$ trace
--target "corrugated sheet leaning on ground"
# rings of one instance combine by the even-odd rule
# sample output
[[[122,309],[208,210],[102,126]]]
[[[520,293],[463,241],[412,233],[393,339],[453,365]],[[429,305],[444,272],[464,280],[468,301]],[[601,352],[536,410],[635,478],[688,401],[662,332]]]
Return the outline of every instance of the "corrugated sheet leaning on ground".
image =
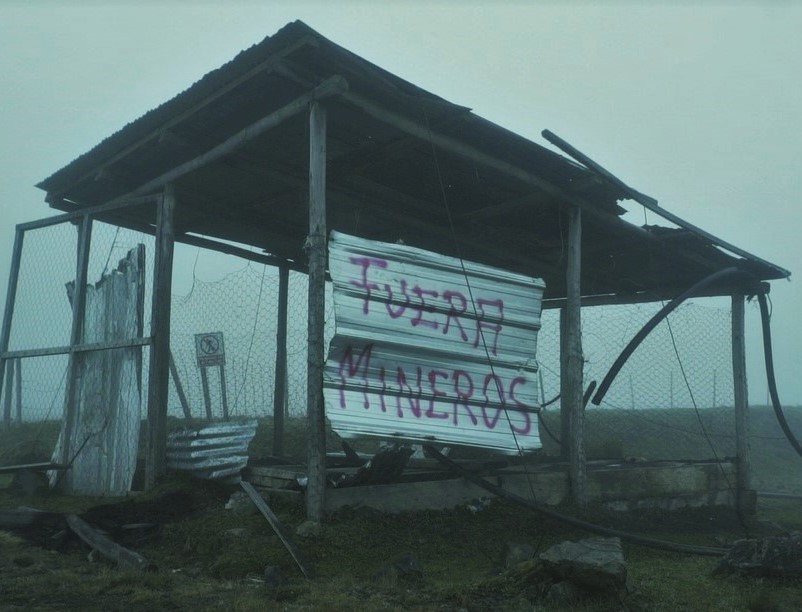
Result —
[[[206,479],[227,479],[238,480],[240,471],[244,468],[248,460],[247,449],[256,432],[257,421],[254,419],[245,421],[216,422],[197,429],[185,429],[169,434],[167,445],[167,468],[188,471],[198,477]]]
[[[471,445],[509,453],[540,448],[536,413],[538,395],[536,349],[544,287],[542,280],[397,244],[380,243],[333,232],[330,239],[329,266],[333,282],[337,333],[331,343],[324,374],[324,391],[327,415],[335,431],[345,437],[368,435],[419,442]]]

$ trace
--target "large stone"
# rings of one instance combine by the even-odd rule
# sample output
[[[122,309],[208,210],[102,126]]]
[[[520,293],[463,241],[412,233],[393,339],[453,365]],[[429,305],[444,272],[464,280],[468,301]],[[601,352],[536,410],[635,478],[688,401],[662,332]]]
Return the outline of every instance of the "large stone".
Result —
[[[558,581],[567,580],[579,585],[596,589],[615,590],[624,589],[626,585],[627,571],[620,540],[616,538],[590,538],[577,542],[566,542],[553,546],[539,556],[548,572]]]
[[[744,539],[736,541],[725,555],[716,569],[715,573],[738,573],[743,575],[756,576],[797,577],[802,576],[802,532],[792,532],[788,534],[754,539]]]

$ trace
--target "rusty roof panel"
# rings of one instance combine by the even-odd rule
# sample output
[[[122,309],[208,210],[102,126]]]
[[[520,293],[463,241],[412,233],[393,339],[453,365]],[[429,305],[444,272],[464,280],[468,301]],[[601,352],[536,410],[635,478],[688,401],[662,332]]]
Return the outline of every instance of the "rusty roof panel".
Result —
[[[336,334],[331,343],[323,380],[327,414],[335,431],[345,437],[367,435],[418,442],[470,445],[512,454],[540,448],[537,423],[537,363],[535,358],[544,283],[538,279],[398,244],[382,243],[333,232],[330,244],[329,265],[334,287]]]

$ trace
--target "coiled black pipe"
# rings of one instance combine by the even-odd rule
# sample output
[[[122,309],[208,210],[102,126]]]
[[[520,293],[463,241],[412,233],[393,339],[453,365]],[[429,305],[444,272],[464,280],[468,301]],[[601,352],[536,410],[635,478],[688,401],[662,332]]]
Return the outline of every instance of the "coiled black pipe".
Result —
[[[766,297],[764,293],[758,293],[758,299],[761,317],[764,353],[768,386],[774,412],[782,430],[791,445],[797,453],[802,457],[802,446],[793,433],[790,428],[785,417],[779,398],[776,384],[773,361],[773,356],[770,327],[770,319]]]
[[[737,277],[748,277],[746,273],[734,267],[729,267],[709,275],[672,300],[653,316],[633,338],[624,349],[611,367],[599,386],[592,400],[593,405],[599,405],[603,399],[613,381],[623,366],[634,351],[651,331],[669,314],[688,298],[693,297],[707,287],[716,282]]]

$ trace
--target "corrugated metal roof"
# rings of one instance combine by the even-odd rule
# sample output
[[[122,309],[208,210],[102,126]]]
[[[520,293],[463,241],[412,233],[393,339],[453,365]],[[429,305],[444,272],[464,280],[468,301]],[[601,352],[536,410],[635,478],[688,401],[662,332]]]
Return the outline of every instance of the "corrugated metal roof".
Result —
[[[692,232],[682,246],[620,220],[617,201],[629,195],[574,162],[400,78],[341,47],[300,22],[293,22],[207,75],[185,91],[120,130],[40,183],[53,206],[64,210],[100,204],[133,191],[210,150],[243,129],[304,96],[331,77],[347,81],[348,92],[325,100],[328,116],[327,220],[330,228],[388,242],[400,238],[418,247],[456,256],[455,241],[466,259],[546,279],[549,299],[565,297],[563,207],[579,202],[583,208],[583,250],[594,255],[583,259],[582,296],[612,296],[654,299],[671,297],[713,272],[734,264],[764,280],[787,277],[788,271],[753,257],[735,258],[713,247],[710,239]],[[176,240],[195,234],[251,245],[302,268],[306,260],[302,248],[308,228],[306,200],[308,153],[306,117],[299,113],[228,155],[180,177],[174,184],[179,204],[175,214]],[[136,229],[148,228],[156,221],[152,208],[112,213],[103,219]],[[455,145],[451,148],[434,145],[433,132]],[[730,294],[733,286],[711,288],[714,294]],[[460,154],[470,149],[490,164]],[[356,100],[364,100],[376,112],[368,113]]]
[[[538,393],[535,358],[544,284],[542,280],[397,244],[380,243],[334,232],[330,242],[329,261],[334,290],[336,334],[331,344],[324,375],[325,410],[334,430],[344,437],[368,435],[421,442],[470,445],[510,453],[540,448],[536,415]]]

